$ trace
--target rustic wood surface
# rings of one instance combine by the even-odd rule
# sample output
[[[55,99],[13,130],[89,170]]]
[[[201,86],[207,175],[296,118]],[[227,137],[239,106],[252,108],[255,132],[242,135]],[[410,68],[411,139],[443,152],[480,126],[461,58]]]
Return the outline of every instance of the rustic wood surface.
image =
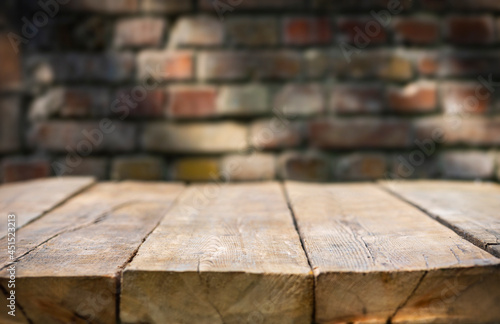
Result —
[[[500,186],[492,183],[477,183],[453,181],[421,181],[406,182],[382,182],[383,185],[395,194],[420,208],[447,226],[451,228],[460,235],[480,247],[485,249],[499,257],[500,231]]]
[[[33,181],[33,187],[25,184],[0,186],[0,200],[5,208],[26,221],[16,231],[16,298],[18,307],[15,318],[7,315],[7,307],[0,315],[0,323],[365,323],[500,323],[500,264],[498,238],[498,217],[500,194],[497,185],[454,182],[433,182],[389,183],[322,184],[263,182],[232,184],[194,184],[187,187],[182,184],[132,182],[109,182],[94,184],[88,179],[74,186],[62,180],[63,185],[41,185],[42,181]],[[11,264],[7,251],[7,237],[2,237],[0,245],[0,295],[8,296],[8,269]],[[31,193],[53,190],[58,199],[41,192],[44,198],[30,198]],[[63,187],[68,188],[65,196],[58,190]]]
[[[308,323],[312,321],[313,298],[313,277],[297,233],[280,184],[276,183],[230,184],[208,190],[202,185],[194,185],[184,193],[177,206],[173,208],[141,247],[131,264],[125,269],[122,279],[121,318],[123,323]]]
[[[286,185],[301,237],[316,278],[316,321],[320,323],[339,322],[367,322],[385,323],[389,320],[394,323],[403,322],[455,322],[468,323],[491,322],[500,319],[500,273],[499,268],[500,260],[470,243],[415,208],[372,184],[306,184],[290,182]]]
[[[0,186],[0,213],[2,221],[0,224],[0,238],[6,237],[7,229],[7,215],[13,212],[16,216],[16,227],[19,228],[57,206],[94,183],[94,179],[89,177],[66,177],[64,178],[50,178],[7,184]]]
[[[175,184],[150,184],[125,182],[99,184],[19,230],[19,236],[32,238],[26,253],[19,256],[16,265],[16,296],[20,311],[32,323],[85,323],[89,321],[95,323],[115,323],[117,318],[117,296],[120,272],[134,254],[144,239],[156,226],[183,189],[183,185]],[[0,282],[5,293],[7,291],[8,269],[6,264],[0,273]],[[0,312],[0,322],[12,320],[5,312]]]

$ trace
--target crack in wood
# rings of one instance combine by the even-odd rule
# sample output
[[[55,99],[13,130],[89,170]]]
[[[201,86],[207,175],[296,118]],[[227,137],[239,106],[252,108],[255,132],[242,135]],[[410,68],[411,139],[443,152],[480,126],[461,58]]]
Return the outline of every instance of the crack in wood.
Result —
[[[402,308],[404,308],[411,298],[411,297],[415,295],[416,292],[420,286],[424,279],[428,273],[428,271],[425,271],[417,283],[414,288],[410,293],[406,299],[398,306],[394,312],[387,320],[387,324],[391,324],[393,319]]]

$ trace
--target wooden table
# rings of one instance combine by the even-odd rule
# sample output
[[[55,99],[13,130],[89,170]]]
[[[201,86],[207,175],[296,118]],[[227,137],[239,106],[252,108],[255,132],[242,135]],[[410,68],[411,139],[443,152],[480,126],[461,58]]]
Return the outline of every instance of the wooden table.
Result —
[[[500,186],[496,184],[436,181],[324,184],[290,182],[181,184],[176,183],[114,182],[95,183],[92,178],[58,178],[3,185],[0,189],[1,233],[0,288],[7,299],[15,289],[16,317],[10,316],[6,307],[0,312],[0,323],[362,323],[500,323]],[[15,252],[10,260],[7,217],[15,214]],[[15,270],[15,288],[9,287],[13,266]]]

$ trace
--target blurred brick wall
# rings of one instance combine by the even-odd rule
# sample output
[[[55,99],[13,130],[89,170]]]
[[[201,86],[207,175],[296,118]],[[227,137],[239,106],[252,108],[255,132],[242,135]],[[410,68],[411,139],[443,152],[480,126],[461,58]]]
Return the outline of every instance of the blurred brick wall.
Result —
[[[323,181],[368,180],[382,178],[430,178],[499,179],[500,114],[500,0],[416,0],[412,1],[382,0],[336,1],[318,0],[70,0],[6,1],[0,20],[0,155],[2,180],[11,181],[58,174],[71,175],[90,174],[105,179],[227,180],[288,179]]]

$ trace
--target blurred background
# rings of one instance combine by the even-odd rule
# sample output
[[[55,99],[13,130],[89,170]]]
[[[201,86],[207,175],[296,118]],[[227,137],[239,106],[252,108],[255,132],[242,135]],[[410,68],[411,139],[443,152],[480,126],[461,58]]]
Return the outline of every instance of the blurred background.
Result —
[[[500,2],[496,0],[360,0],[354,1],[294,0],[2,0],[0,11],[0,180],[7,182],[58,175],[93,175],[100,179],[125,179],[207,181],[244,181],[270,179],[291,179],[309,181],[351,181],[381,179],[434,178],[500,180]]]

